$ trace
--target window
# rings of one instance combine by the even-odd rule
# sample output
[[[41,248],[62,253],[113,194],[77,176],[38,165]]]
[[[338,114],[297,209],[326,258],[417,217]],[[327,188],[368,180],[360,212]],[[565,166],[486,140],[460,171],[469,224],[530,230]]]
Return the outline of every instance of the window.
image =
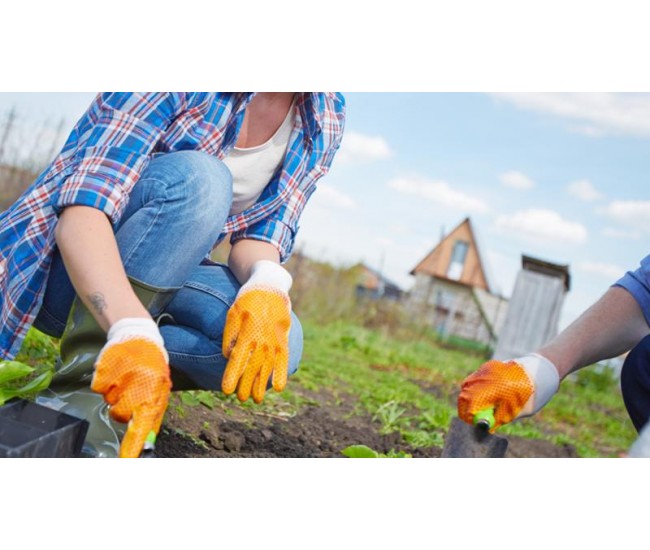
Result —
[[[459,240],[455,242],[449,267],[447,273],[447,277],[454,280],[458,280],[461,278],[467,253],[469,246],[469,242]]]

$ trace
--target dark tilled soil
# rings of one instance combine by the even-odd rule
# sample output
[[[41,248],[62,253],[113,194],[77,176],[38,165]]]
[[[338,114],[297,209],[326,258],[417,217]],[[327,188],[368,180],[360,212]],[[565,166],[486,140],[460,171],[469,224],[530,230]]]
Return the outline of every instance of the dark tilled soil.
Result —
[[[344,458],[341,451],[351,445],[365,445],[381,453],[404,451],[416,458],[436,458],[441,456],[442,447],[414,448],[406,443],[398,432],[382,436],[378,433],[380,425],[369,416],[354,414],[354,399],[350,396],[333,396],[326,390],[316,393],[300,389],[300,393],[309,399],[309,403],[300,407],[298,413],[290,417],[269,415],[256,408],[244,409],[235,405],[227,409],[228,403],[220,402],[212,409],[202,405],[180,408],[173,405],[178,402],[178,396],[174,395],[157,443],[155,456],[166,458],[201,457],[210,458],[247,457]],[[578,456],[572,446],[557,446],[548,441],[532,440],[509,436],[507,457],[567,458]]]

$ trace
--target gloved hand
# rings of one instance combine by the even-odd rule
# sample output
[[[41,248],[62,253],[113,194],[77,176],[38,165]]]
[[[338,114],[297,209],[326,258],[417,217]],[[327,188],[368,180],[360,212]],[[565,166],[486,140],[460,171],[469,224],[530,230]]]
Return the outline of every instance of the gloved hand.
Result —
[[[91,385],[93,391],[103,394],[105,401],[110,405],[109,414],[117,421],[129,424],[120,447],[119,458],[138,458],[150,433],[158,434],[168,403],[171,387],[171,380],[167,354],[162,337],[155,322],[151,319],[137,318],[125,318],[113,324],[108,331],[107,342],[98,356]]]
[[[533,353],[507,362],[492,360],[485,363],[476,371],[463,381],[458,401],[458,416],[466,422],[472,425],[476,413],[488,409],[493,409],[495,422],[489,430],[492,434],[501,426],[518,418],[533,415],[546,405],[558,390],[560,381],[558,372],[553,363],[541,355]]]
[[[246,401],[252,395],[255,402],[260,403],[263,399],[269,378],[272,373],[272,385],[275,391],[282,391],[286,386],[288,370],[288,340],[291,321],[291,303],[288,293],[292,283],[291,275],[277,263],[262,259],[253,265],[250,278],[241,288],[227,315],[222,344],[223,354],[228,360],[222,383],[222,391],[228,396],[236,390],[239,401]]]

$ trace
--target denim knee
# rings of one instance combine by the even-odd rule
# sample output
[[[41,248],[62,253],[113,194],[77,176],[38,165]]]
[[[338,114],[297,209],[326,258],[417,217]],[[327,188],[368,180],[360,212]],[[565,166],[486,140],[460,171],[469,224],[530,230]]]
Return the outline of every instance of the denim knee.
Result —
[[[158,183],[162,183],[166,199],[184,202],[193,207],[197,214],[214,212],[214,209],[223,210],[227,216],[232,202],[233,190],[232,176],[226,165],[216,157],[203,152],[191,150],[166,153],[154,157],[142,176],[142,180],[154,180]],[[155,187],[160,190],[160,185]]]

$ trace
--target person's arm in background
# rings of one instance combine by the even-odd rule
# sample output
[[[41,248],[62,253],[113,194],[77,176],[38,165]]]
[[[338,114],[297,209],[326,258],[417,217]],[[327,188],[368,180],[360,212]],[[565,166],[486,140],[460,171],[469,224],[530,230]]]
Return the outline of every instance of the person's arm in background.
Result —
[[[548,344],[541,348],[538,353],[551,361],[557,369],[562,379],[572,372],[602,360],[618,356],[630,350],[644,337],[650,334],[650,328],[637,301],[627,290],[619,287],[612,287],[593,305],[568,327]]]
[[[560,381],[570,373],[601,360],[617,356],[631,349],[650,332],[647,316],[650,312],[650,256],[642,261],[641,266],[636,272],[630,272],[607,291],[601,298],[560,334],[538,351],[510,361],[489,361],[464,380],[458,400],[458,414],[465,422],[472,423],[476,414],[486,410],[494,410],[493,432],[500,426],[513,420],[534,414],[547,404],[559,388]]]

